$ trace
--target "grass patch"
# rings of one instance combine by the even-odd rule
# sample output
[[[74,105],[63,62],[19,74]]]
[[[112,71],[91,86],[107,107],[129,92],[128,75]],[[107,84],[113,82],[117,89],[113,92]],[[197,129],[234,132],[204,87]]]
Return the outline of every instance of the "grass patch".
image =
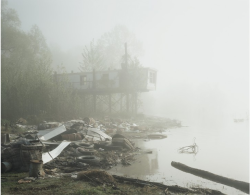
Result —
[[[28,173],[15,173],[11,172],[2,174],[1,179],[2,177],[1,186],[1,194],[6,195],[125,195],[136,195],[143,194],[141,195],[158,194],[162,194],[162,190],[158,188],[154,187],[140,187],[129,184],[123,183],[116,183],[116,187],[103,184],[94,185],[90,182],[86,181],[77,180],[70,177],[52,178],[38,179],[30,183],[20,184],[19,185],[18,180],[22,179],[28,176]]]
[[[191,195],[195,194],[202,195],[217,195],[222,194],[218,191],[202,188],[195,188],[195,190],[185,190],[184,193],[181,187],[180,187],[166,192],[166,188],[162,188],[154,185],[149,186],[147,185],[139,185],[135,183],[131,183],[121,182],[116,181],[113,185],[108,184],[96,183],[93,184],[93,181],[86,181],[74,179],[68,176],[67,177],[53,178],[38,179],[30,183],[20,184],[19,185],[18,180],[22,179],[28,176],[28,173],[19,173],[9,172],[1,175],[1,194],[6,195],[157,195],[168,194],[181,195],[186,194]]]

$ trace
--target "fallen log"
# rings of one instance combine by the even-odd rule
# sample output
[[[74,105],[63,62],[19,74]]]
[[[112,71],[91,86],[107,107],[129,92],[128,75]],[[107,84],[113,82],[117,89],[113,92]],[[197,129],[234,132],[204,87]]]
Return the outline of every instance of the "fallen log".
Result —
[[[203,178],[206,179],[219,183],[235,188],[249,194],[249,183],[241,181],[239,181],[221,176],[215,174],[202,170],[194,168],[192,168],[181,163],[176,162],[172,161],[171,164],[174,167],[180,170]]]

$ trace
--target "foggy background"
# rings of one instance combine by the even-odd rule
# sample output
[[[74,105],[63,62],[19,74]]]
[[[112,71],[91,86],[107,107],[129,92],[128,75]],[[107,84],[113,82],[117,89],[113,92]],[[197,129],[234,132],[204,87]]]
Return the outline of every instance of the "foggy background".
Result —
[[[158,70],[157,85],[157,90],[149,93],[144,93],[144,105],[141,111],[147,114],[175,118],[182,121],[184,125],[191,121],[208,124],[222,122],[227,119],[241,118],[245,119],[249,108],[249,67],[249,6],[247,0],[212,0],[206,1],[194,0],[190,1],[180,0],[103,0],[8,0],[10,8],[14,8],[17,12],[22,23],[21,26],[24,31],[28,31],[34,24],[38,25],[47,41],[53,56],[53,66],[56,70],[56,65],[63,65],[69,73],[71,71],[78,72],[79,64],[82,60],[81,54],[85,45],[89,44],[92,39],[96,40],[105,33],[110,31],[117,25],[125,25],[143,45],[143,54],[138,57],[143,67],[150,67]]]

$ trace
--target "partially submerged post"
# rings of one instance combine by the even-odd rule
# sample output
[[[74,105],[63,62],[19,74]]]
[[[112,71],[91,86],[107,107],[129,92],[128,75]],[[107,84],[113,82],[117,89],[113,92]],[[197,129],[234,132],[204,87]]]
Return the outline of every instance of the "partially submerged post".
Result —
[[[96,113],[96,91],[95,93],[96,85],[96,78],[95,69],[93,69],[93,87],[92,85],[93,91],[93,111],[95,115]]]

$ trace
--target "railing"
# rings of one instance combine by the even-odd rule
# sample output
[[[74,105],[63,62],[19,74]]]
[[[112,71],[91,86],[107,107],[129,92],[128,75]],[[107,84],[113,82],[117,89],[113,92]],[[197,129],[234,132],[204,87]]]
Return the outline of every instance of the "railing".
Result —
[[[141,83],[135,82],[135,83],[130,80],[131,81],[126,81],[126,83],[119,83],[121,82],[117,79],[113,80],[105,80],[101,79],[103,80],[96,80],[95,83],[95,87],[93,81],[84,81],[84,83],[78,82],[70,82],[68,86],[70,88],[86,91],[91,90],[102,90],[100,91],[107,89],[105,90],[125,89],[142,91],[146,91],[151,90],[150,87],[146,86],[142,81]]]
[[[119,81],[117,80],[96,80],[95,90],[96,89],[103,89],[107,88],[105,89],[112,88],[118,88],[119,86]],[[84,83],[78,82],[70,82],[69,85],[70,88],[83,89],[94,89],[93,82],[94,81],[85,81]]]

